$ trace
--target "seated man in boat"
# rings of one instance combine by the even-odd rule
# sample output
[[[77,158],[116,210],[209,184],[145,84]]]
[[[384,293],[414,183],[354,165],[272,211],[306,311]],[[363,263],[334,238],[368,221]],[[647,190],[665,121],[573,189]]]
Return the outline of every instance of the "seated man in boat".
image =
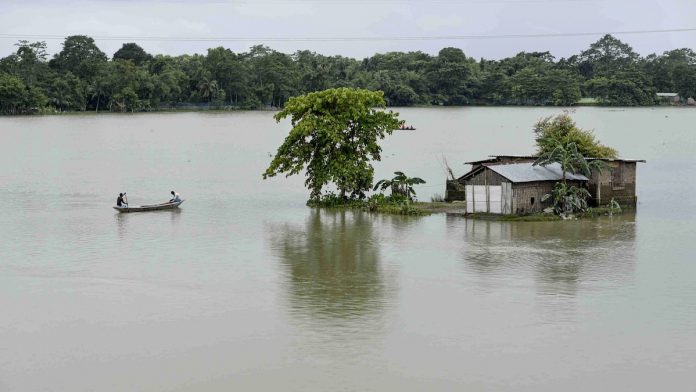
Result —
[[[172,190],[171,193],[172,197],[173,196],[171,200],[170,198],[170,203],[173,203],[181,201],[181,199],[179,193]]]
[[[119,207],[128,207],[128,205],[124,200],[125,193],[119,193],[116,204]]]

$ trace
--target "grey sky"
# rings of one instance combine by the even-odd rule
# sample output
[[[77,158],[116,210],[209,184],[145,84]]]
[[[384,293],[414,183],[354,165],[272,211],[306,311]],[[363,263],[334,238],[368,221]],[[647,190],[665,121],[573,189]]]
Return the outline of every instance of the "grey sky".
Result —
[[[156,1],[108,0],[94,1],[0,0],[0,34],[40,36],[29,40],[46,40],[51,54],[60,50],[62,41],[43,37],[82,34],[98,37],[270,37],[285,38],[433,36],[528,34],[544,34],[696,28],[696,0],[352,0],[228,0],[188,1],[178,0]],[[126,41],[135,41],[151,53],[171,54],[202,53],[209,47],[224,46],[236,52],[246,51],[250,46],[261,43],[288,54],[298,49],[308,49],[328,55],[338,54],[359,58],[369,56],[377,52],[419,50],[434,54],[443,47],[453,46],[462,48],[469,57],[495,59],[510,56],[521,51],[549,51],[557,57],[566,57],[585,49],[600,36],[575,36],[569,37],[520,38],[475,40],[428,40],[340,42],[274,42],[257,40],[226,42],[149,41],[136,39],[96,40],[99,47],[110,56]],[[696,31],[687,32],[623,35],[616,35],[643,55],[683,47],[696,48]],[[19,38],[0,38],[0,56],[8,55]]]

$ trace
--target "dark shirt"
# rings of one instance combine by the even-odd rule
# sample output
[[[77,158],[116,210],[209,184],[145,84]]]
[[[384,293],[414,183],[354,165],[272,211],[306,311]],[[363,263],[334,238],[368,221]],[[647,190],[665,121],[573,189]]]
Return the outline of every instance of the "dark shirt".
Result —
[[[122,196],[119,196],[116,203],[118,207],[120,207],[124,204],[124,200]]]

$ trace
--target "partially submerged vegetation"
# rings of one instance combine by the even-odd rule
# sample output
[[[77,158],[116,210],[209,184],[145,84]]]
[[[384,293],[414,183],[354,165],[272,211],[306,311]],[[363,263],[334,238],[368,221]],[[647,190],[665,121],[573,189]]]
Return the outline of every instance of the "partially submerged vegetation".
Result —
[[[383,179],[376,183],[373,190],[381,189],[382,192],[366,198],[359,198],[342,196],[331,193],[322,196],[317,200],[312,199],[308,200],[308,206],[314,207],[359,209],[364,211],[403,215],[428,215],[434,212],[449,212],[453,209],[450,203],[435,202],[427,203],[417,202],[415,198],[416,194],[413,185],[426,183],[418,177],[409,177],[402,172],[397,171],[392,179]],[[392,190],[391,194],[386,196],[383,192],[388,189]]]
[[[309,200],[307,205],[311,207],[354,209],[369,212],[383,213],[401,215],[411,215],[415,216],[428,215],[436,210],[427,208],[427,203],[420,203],[409,201],[404,195],[385,195],[381,193],[372,195],[364,199],[349,198],[329,193],[316,200]]]
[[[603,216],[611,216],[621,214],[624,210],[613,198],[608,205],[597,207],[589,207],[581,211],[577,211],[572,214],[558,214],[552,211],[547,211],[540,213],[517,215],[506,215],[486,213],[478,213],[466,214],[466,217],[474,219],[502,221],[517,222],[538,222],[581,219],[588,218],[593,218]]]
[[[591,207],[571,215],[560,216],[552,212],[518,215],[506,215],[487,213],[466,213],[465,203],[429,202],[418,202],[406,203],[405,198],[388,196],[377,194],[363,200],[343,199],[334,195],[323,196],[321,200],[307,202],[310,207],[333,209],[347,209],[378,213],[397,215],[422,216],[441,213],[455,215],[472,219],[511,222],[541,222],[584,219],[617,215],[623,213],[624,209],[617,205],[609,205],[601,207]]]
[[[511,222],[540,222],[583,219],[617,215],[624,211],[620,208],[611,208],[609,205],[604,207],[591,207],[581,212],[576,213],[572,215],[565,215],[563,216],[548,212],[549,213],[541,213],[518,215],[506,215],[486,213],[474,213],[465,215],[467,218],[483,220],[487,220]]]

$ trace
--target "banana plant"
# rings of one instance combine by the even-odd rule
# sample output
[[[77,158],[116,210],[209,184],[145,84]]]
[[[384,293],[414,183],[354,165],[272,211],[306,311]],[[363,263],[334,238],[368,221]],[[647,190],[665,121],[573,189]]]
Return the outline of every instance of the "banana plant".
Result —
[[[390,187],[392,195],[398,195],[405,196],[409,201],[413,201],[415,199],[416,193],[413,187],[415,185],[427,183],[423,179],[416,177],[409,177],[400,171],[394,172],[395,176],[391,179],[382,179],[375,184],[373,191],[376,191],[378,188],[383,191]]]
[[[544,166],[554,163],[558,163],[562,171],[562,181],[566,184],[567,173],[575,174],[579,173],[589,177],[594,170],[600,172],[607,166],[602,160],[596,160],[588,161],[579,151],[576,143],[572,142],[565,144],[558,142],[555,148],[548,152],[541,154],[533,164]]]
[[[571,185],[570,186],[562,182],[557,182],[552,190],[552,192],[543,196],[541,200],[544,202],[550,200],[555,213],[560,216],[567,216],[579,212],[586,211],[588,207],[587,200],[590,196],[588,189]]]

